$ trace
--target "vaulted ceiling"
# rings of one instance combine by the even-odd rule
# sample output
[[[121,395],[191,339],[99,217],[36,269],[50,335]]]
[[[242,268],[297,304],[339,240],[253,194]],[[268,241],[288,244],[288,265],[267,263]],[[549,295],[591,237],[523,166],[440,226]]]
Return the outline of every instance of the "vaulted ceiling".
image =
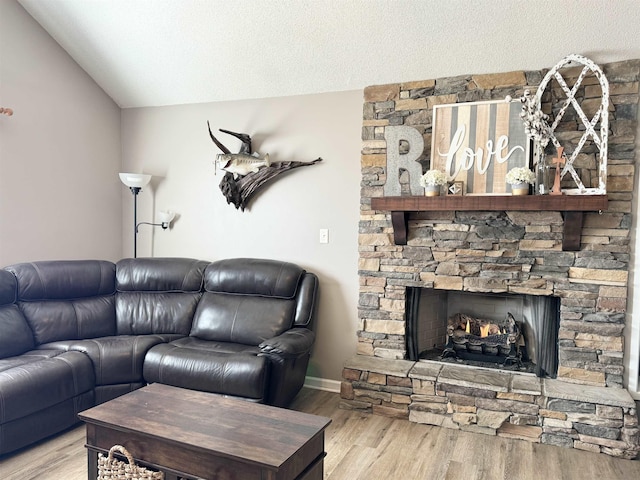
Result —
[[[581,53],[598,61],[598,55],[605,56],[607,61],[640,57],[638,42],[628,34],[640,25],[640,10],[636,0],[603,1],[599,0],[566,1],[542,0],[528,2],[516,0],[17,0],[122,108],[152,106],[271,97],[361,89],[368,85],[427,79],[461,74],[550,67],[568,53]],[[599,50],[604,37],[613,50]]]

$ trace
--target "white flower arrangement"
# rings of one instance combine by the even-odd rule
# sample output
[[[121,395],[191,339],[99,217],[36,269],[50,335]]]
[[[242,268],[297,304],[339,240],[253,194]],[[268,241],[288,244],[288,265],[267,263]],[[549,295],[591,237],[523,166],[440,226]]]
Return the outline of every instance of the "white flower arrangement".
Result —
[[[512,185],[522,183],[535,184],[535,175],[530,169],[523,167],[517,167],[512,169],[506,174],[505,179],[507,183]]]
[[[420,185],[424,187],[431,186],[438,186],[443,185],[447,183],[447,178],[445,173],[439,170],[432,170],[427,171],[420,179]]]
[[[524,94],[521,98],[522,106],[522,111],[520,115],[523,121],[526,135],[530,138],[538,142],[542,148],[546,147],[549,141],[551,134],[551,129],[547,121],[549,116],[541,111],[538,107],[535,94],[534,96],[529,90],[525,90]]]

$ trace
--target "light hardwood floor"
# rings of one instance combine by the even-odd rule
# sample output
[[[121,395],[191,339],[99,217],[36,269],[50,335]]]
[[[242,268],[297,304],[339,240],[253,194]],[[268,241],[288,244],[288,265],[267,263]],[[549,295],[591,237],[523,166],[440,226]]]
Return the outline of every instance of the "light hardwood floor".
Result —
[[[338,394],[304,388],[293,403],[292,409],[329,417],[333,420],[325,435],[327,456],[325,460],[325,479],[332,480],[382,479],[469,480],[558,480],[590,480],[640,479],[640,461],[630,461],[582,451],[458,431],[340,409]],[[14,454],[0,458],[0,480],[86,480],[86,456],[84,446],[84,427],[79,426],[60,435]]]

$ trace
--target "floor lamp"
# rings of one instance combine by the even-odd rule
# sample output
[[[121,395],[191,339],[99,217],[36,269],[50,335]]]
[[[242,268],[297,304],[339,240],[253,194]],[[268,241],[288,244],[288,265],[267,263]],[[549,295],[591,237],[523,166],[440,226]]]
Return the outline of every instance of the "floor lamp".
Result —
[[[141,189],[148,184],[152,176],[147,174],[125,173],[119,173],[120,179],[125,186],[129,187],[134,197],[134,258],[137,258],[137,196]]]

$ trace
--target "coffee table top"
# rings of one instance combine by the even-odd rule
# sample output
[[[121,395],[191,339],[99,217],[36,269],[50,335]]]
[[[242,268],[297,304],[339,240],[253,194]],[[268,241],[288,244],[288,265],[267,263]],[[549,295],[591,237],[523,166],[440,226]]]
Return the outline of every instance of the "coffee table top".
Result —
[[[330,418],[259,404],[239,399],[233,399],[214,394],[195,391],[159,384],[152,384],[85,411],[79,414],[80,419],[88,423],[108,427],[119,431],[140,434],[162,439],[177,449],[183,448],[208,452],[215,452],[220,456],[240,461],[278,468],[311,439],[322,432],[331,422]]]

